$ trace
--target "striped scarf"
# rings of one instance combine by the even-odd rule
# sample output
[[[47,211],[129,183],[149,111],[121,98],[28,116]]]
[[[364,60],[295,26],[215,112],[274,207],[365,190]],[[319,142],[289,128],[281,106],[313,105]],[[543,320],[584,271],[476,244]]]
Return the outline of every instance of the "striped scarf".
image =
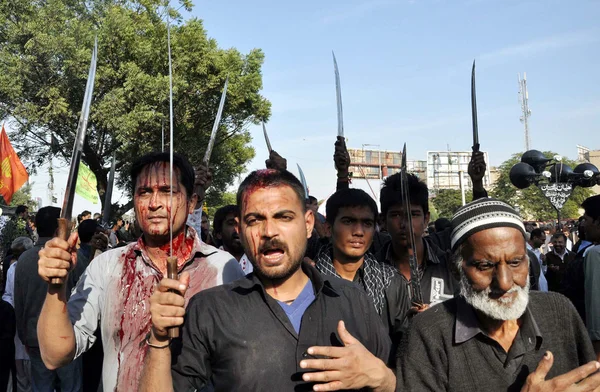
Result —
[[[385,291],[396,273],[393,267],[386,264],[379,263],[369,251],[364,255],[362,283],[362,287],[372,301],[378,314],[381,314],[384,308],[385,300]],[[335,269],[332,261],[333,255],[333,246],[329,244],[322,247],[317,256],[315,261],[317,270],[325,275],[335,276],[341,278]]]

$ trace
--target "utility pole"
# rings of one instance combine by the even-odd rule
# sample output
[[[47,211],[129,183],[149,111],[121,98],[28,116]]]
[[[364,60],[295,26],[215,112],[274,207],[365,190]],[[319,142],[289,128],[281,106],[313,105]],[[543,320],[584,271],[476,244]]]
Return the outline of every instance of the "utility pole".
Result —
[[[531,142],[528,125],[528,119],[531,115],[531,111],[528,105],[528,93],[526,79],[526,74],[524,71],[523,80],[518,73],[519,92],[519,101],[521,106],[522,114],[520,121],[524,124],[525,140],[525,151],[529,151],[531,146]]]

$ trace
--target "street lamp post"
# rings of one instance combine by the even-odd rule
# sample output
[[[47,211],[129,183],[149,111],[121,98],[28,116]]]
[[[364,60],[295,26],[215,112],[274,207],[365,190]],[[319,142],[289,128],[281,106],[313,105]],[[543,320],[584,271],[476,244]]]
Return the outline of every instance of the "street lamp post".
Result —
[[[560,211],[570,196],[576,186],[585,187],[590,187],[596,184],[600,183],[600,172],[597,167],[589,163],[583,163],[578,165],[573,169],[562,162],[562,157],[556,156],[552,159],[545,157],[542,152],[535,150],[529,150],[522,155],[521,161],[513,166],[509,174],[510,179],[513,185],[520,189],[524,189],[533,184],[538,187],[557,212],[558,228],[562,229]]]

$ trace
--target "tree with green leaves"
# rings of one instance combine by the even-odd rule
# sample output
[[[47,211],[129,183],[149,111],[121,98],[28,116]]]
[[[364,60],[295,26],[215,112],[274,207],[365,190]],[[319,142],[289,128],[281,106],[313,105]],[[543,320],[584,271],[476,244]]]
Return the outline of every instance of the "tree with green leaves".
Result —
[[[206,193],[209,205],[219,200],[221,193],[245,170],[245,166],[254,155],[247,126],[270,117],[270,103],[258,93],[262,88],[261,68],[264,58],[262,51],[255,49],[244,55],[234,48],[220,49],[215,40],[208,37],[201,20],[193,18],[185,21],[175,9],[166,10],[164,0],[106,0],[89,2],[12,0],[0,2],[0,65],[0,119],[8,119],[11,140],[20,157],[32,172],[53,157],[69,165],[84,93],[94,39],[98,39],[98,58],[95,85],[88,126],[88,135],[83,148],[83,161],[96,176],[98,192],[103,203],[112,153],[116,154],[117,185],[128,190],[128,171],[133,160],[145,153],[162,149],[162,133],[169,135],[169,84],[167,50],[167,19],[170,20],[173,69],[174,133],[174,150],[186,154],[195,165],[200,164],[216,114],[225,79],[229,75],[229,86],[224,111],[210,163],[213,173],[212,188]],[[190,0],[180,0],[180,5],[189,12],[192,6]],[[131,201],[120,206],[118,213],[128,210],[133,205]]]
[[[15,207],[20,205],[24,205],[28,207],[30,212],[37,209],[37,202],[32,199],[31,192],[32,184],[25,184],[18,190],[13,194],[10,205],[11,207]],[[3,199],[2,198],[3,204],[6,204]]]
[[[432,198],[432,203],[435,207],[438,217],[442,217],[446,218],[451,219],[454,213],[458,208],[462,206],[462,196],[460,190],[452,189],[441,189],[437,191],[436,197]],[[470,202],[472,199],[472,192],[466,192],[466,202]]]
[[[502,200],[513,206],[517,206],[523,218],[528,219],[541,221],[550,220],[556,220],[557,216],[556,211],[549,201],[545,198],[540,189],[533,185],[525,189],[518,189],[511,182],[509,176],[510,171],[513,166],[521,160],[522,153],[513,154],[511,158],[502,163],[499,167],[500,176],[491,193],[492,196]],[[561,210],[561,219],[577,219],[579,216],[579,207],[583,201],[593,193],[590,188],[575,187],[571,196]],[[573,168],[578,164],[574,161],[563,159],[563,163]],[[546,157],[551,158],[557,155],[556,153],[549,151],[542,152]]]

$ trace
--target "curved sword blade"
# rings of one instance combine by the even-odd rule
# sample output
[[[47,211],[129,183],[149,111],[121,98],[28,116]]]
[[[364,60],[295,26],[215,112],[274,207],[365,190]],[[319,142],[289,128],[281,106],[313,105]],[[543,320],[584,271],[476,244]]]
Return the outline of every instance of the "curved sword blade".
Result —
[[[338,67],[335,55],[332,50],[333,57],[336,89],[337,110],[338,124],[338,136],[344,137],[343,116],[342,100],[340,79]]]
[[[264,137],[266,142],[269,153],[273,150],[272,149],[271,144],[269,139],[264,121],[262,123]]]
[[[224,86],[217,113],[207,148],[203,160],[203,162],[207,167],[210,160],[210,158],[216,137],[217,132],[220,122],[225,102],[226,98],[228,83],[228,78],[227,76]]]
[[[97,39],[96,37],[91,59],[81,112],[78,124],[76,136],[72,154],[71,163],[69,171],[63,204],[60,217],[70,221],[72,212],[76,185],[82,152],[87,132],[87,127],[93,93],[96,71],[98,47]]]
[[[298,163],[297,165],[300,177],[301,182],[303,186],[305,193],[305,200],[308,200],[309,196],[308,188],[306,180],[303,172]]]
[[[471,96],[472,116],[473,138],[473,151],[479,151],[478,125],[477,114],[476,92],[475,77],[475,59],[473,62],[471,80]]]

